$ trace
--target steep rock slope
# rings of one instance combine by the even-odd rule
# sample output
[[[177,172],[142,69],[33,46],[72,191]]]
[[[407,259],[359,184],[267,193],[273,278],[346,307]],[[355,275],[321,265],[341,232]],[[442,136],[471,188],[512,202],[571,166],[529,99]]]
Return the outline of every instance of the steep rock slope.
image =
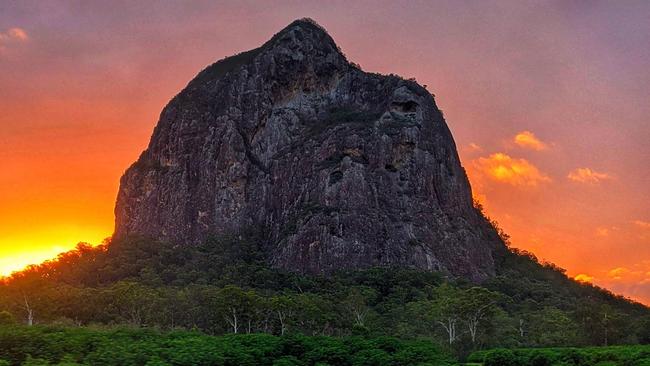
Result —
[[[471,189],[458,157],[453,138],[431,94],[417,83],[397,77],[368,73],[349,63],[327,32],[309,19],[295,21],[259,48],[220,61],[204,69],[163,110],[148,147],[122,177],[116,207],[116,237],[139,235],[187,244],[200,242],[210,235],[233,234],[251,227],[261,229],[270,265],[304,273],[330,273],[334,270],[375,266],[409,266],[431,270],[437,270],[479,281],[494,273],[494,253],[504,247],[498,236],[472,205]]]

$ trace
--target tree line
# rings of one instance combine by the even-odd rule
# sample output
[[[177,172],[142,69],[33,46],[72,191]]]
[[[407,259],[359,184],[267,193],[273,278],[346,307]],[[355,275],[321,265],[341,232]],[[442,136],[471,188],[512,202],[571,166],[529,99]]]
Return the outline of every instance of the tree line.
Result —
[[[262,333],[277,335],[303,334],[317,336],[344,336],[355,335],[369,337],[392,335],[405,339],[426,338],[446,348],[465,354],[475,350],[498,347],[537,347],[544,346],[632,344],[650,342],[650,317],[647,308],[593,286],[572,281],[558,268],[550,264],[541,264],[530,253],[511,251],[499,259],[497,275],[479,286],[438,273],[399,268],[376,268],[360,271],[342,272],[329,277],[307,276],[279,271],[266,266],[263,253],[253,234],[239,237],[212,238],[202,245],[182,247],[140,238],[130,238],[93,247],[83,244],[51,261],[30,267],[3,280],[0,289],[0,323],[59,324],[74,326],[126,324],[141,327],[198,330],[212,335]]]

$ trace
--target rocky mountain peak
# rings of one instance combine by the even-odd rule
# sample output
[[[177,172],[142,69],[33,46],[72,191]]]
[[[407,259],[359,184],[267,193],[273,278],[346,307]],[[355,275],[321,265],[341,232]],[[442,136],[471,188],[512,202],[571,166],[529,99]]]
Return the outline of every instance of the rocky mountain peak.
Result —
[[[258,48],[225,58],[208,67],[199,74],[189,85],[195,86],[204,82],[214,82],[226,73],[245,64],[256,63],[266,63],[270,61],[275,68],[294,68],[304,65],[314,66],[324,63],[334,67],[344,68],[349,66],[345,57],[327,31],[310,18],[303,18],[293,22],[276,34],[268,41]],[[289,70],[295,72],[301,70]]]
[[[277,47],[293,47],[300,50],[309,52],[310,49],[316,49],[327,52],[331,52],[341,56],[343,55],[332,38],[324,28],[311,18],[303,18],[294,21],[278,33],[262,46],[263,48],[270,49]]]
[[[330,273],[337,270],[375,266],[406,266],[446,272],[479,281],[494,273],[493,254],[504,246],[492,228],[473,207],[470,187],[458,157],[453,138],[431,94],[417,83],[397,77],[366,73],[348,62],[326,31],[310,19],[296,20],[258,48],[221,60],[203,70],[164,108],[147,149],[122,177],[116,207],[116,236],[138,235],[190,245],[203,241],[209,236],[237,233],[251,228],[260,231],[269,264],[289,270],[310,273]]]

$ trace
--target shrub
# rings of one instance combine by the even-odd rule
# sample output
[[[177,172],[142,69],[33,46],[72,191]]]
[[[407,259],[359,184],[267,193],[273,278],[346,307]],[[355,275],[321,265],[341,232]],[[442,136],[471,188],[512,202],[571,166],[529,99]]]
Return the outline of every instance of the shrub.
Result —
[[[293,335],[282,337],[265,334],[234,334],[223,336],[209,336],[201,333],[176,331],[167,333],[149,329],[125,328],[106,330],[44,326],[0,326],[0,361],[0,366],[13,365],[39,366],[44,365],[72,366],[83,365],[144,365],[148,366],[239,365],[295,366],[318,365],[379,366],[404,366],[429,364],[442,366],[455,364],[448,355],[440,351],[431,341],[403,341],[391,337],[369,338],[356,336],[338,337]]]
[[[644,358],[639,360],[637,366],[650,366],[650,358]]]
[[[548,355],[545,353],[540,353],[542,352],[535,354],[530,358],[530,365],[533,366],[551,366],[552,364],[552,358]]]
[[[497,349],[487,353],[484,360],[484,366],[520,366],[518,359],[514,353],[510,350],[502,349]]]
[[[11,325],[16,324],[15,316],[7,311],[1,311],[0,314],[0,325]]]

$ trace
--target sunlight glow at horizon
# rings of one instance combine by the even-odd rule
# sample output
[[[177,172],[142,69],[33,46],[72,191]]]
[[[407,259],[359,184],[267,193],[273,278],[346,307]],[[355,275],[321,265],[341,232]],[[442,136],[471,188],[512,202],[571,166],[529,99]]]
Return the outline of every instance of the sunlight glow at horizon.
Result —
[[[0,276],[6,276],[15,271],[19,271],[32,264],[39,264],[46,260],[53,259],[59,254],[72,249],[80,242],[85,242],[94,245],[102,244],[103,240],[110,236],[112,232],[99,229],[83,228],[69,226],[63,227],[47,228],[33,232],[17,235],[13,237],[4,237],[0,238],[0,248],[5,248],[0,256]]]

